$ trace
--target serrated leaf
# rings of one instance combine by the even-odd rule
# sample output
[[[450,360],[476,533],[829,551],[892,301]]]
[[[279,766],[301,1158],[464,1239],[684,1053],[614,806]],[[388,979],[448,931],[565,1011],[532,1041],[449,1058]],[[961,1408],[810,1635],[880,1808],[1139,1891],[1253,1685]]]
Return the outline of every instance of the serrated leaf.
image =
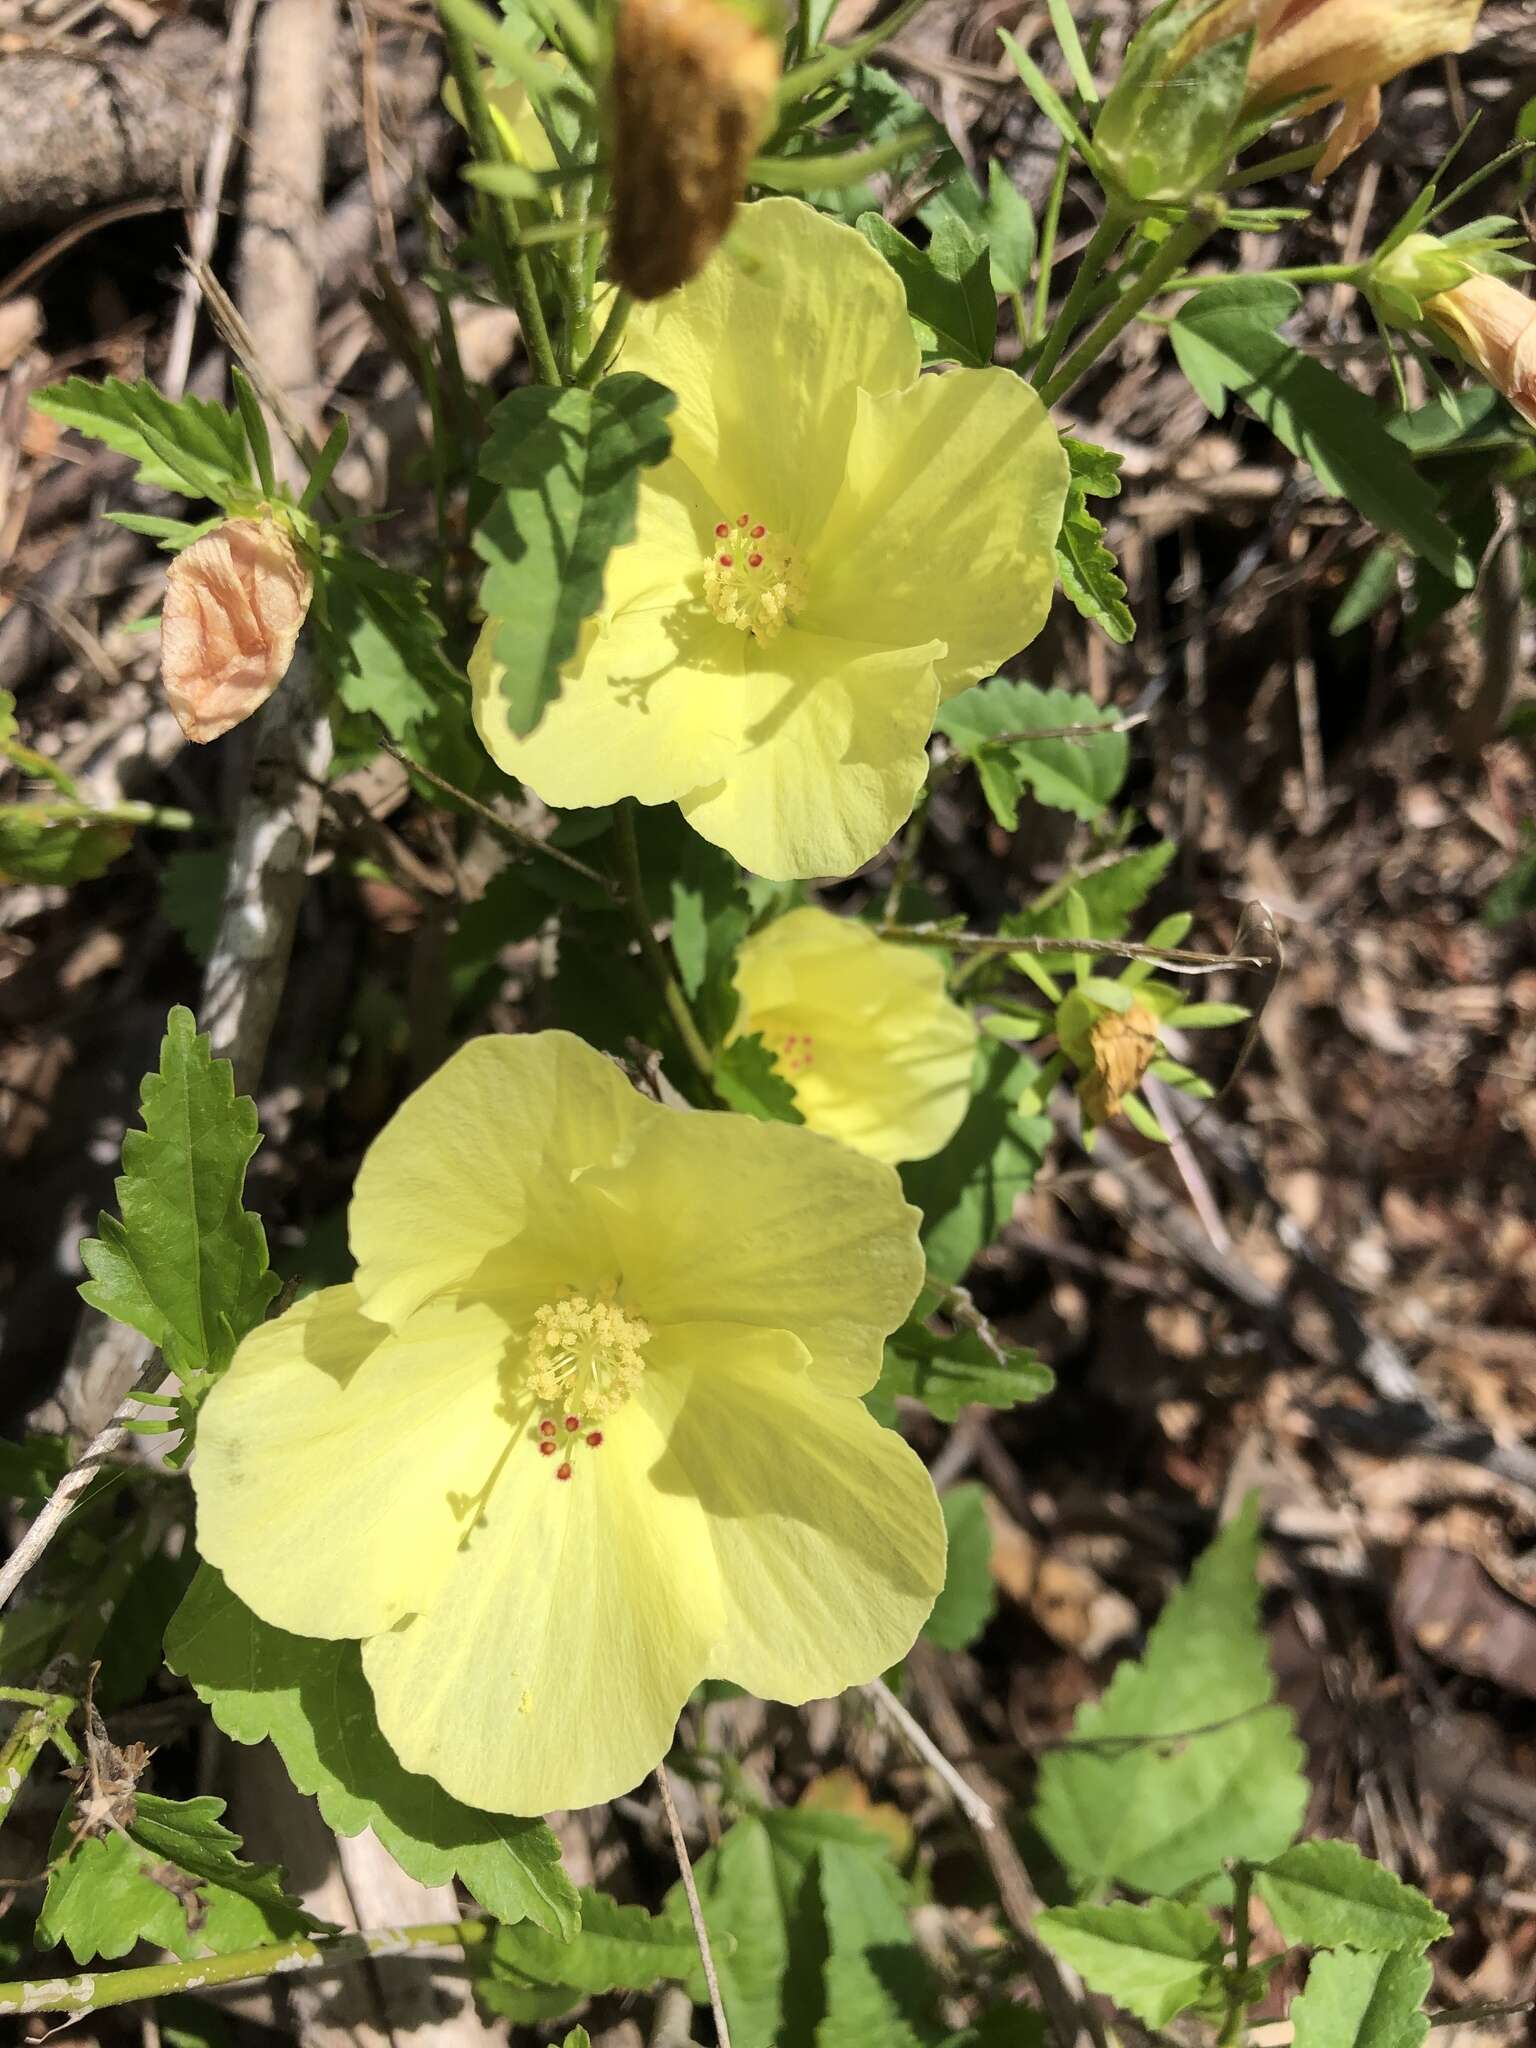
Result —
[[[1346,499],[1382,532],[1395,533],[1463,590],[1471,587],[1476,567],[1440,513],[1437,494],[1391,434],[1374,402],[1273,331],[1301,302],[1295,288],[1280,281],[1258,286],[1245,282],[1202,290],[1181,310],[1170,331],[1179,364],[1209,409],[1219,416],[1229,392],[1241,397],[1290,452],[1308,461],[1325,491]]]
[[[357,1644],[291,1636],[260,1621],[227,1588],[218,1573],[204,1564],[166,1634],[165,1655],[170,1668],[191,1683],[224,1733],[242,1744],[272,1740],[298,1790],[316,1796],[326,1825],[346,1836],[370,1826],[407,1874],[432,1886],[458,1877],[486,1910],[507,1923],[527,1917],[558,1940],[574,1934],[578,1924],[577,1895],[561,1866],[558,1843],[542,1821],[477,1812],[450,1797],[434,1780],[405,1771],[380,1733]]]
[[[240,1339],[261,1320],[279,1284],[268,1268],[266,1243],[260,1221],[241,1206],[246,1170],[260,1140],[255,1105],[235,1092],[231,1064],[213,1057],[189,1010],[178,1006],[169,1013],[158,1071],[145,1077],[140,1090],[144,1130],[125,1133],[122,1174],[114,1184],[122,1220],[101,1214],[98,1238],[82,1242],[81,1257],[91,1278],[79,1288],[86,1302],[138,1330],[163,1352],[167,1365],[185,1381],[224,1369]]]
[[[945,1582],[921,1634],[949,1652],[968,1648],[983,1632],[996,1612],[997,1596],[991,1572],[992,1536],[986,1510],[986,1489],[976,1482],[965,1482],[948,1488],[940,1497],[948,1538]]]
[[[1294,2048],[1420,2048],[1428,2032],[1428,2017],[1421,2008],[1433,1974],[1428,1961],[1410,1953],[1368,1954],[1342,1949],[1321,1952],[1313,1958],[1304,1992],[1292,2001],[1290,2017],[1294,2027]]]
[[[228,854],[223,850],[208,849],[173,853],[160,871],[160,911],[196,959],[205,962],[213,948],[229,870]]]
[[[1422,1893],[1342,1839],[1297,1843],[1255,1875],[1254,1885],[1287,1941],[1322,1948],[1345,1944],[1366,1952],[1419,1951],[1450,1933],[1450,1923]]]
[[[505,1968],[517,1981],[569,1988],[582,1996],[620,1990],[649,1990],[663,1977],[685,1984],[700,2001],[705,1996],[699,1952],[690,1922],[665,1914],[653,1916],[641,1905],[621,1905],[603,1892],[583,1888],[580,1897],[580,1928],[568,1942],[526,1921],[497,1929],[489,1962],[493,1974]]]
[[[973,1071],[972,1099],[957,1133],[938,1154],[900,1169],[907,1198],[924,1213],[923,1240],[930,1276],[941,1286],[960,1280],[978,1251],[990,1244],[1012,1217],[1017,1199],[1031,1188],[1053,1134],[1049,1118],[1023,1114],[1017,1107],[1021,1093],[1040,1071],[1029,1057],[1000,1044],[981,1044]]]
[[[889,1845],[882,1835],[849,1816],[801,1807],[745,1816],[694,1866],[699,1895],[715,1954],[727,2019],[739,2048],[815,2048],[817,2028],[826,2015],[824,1972],[830,1948],[818,1879],[821,1853],[826,1847],[890,1868]],[[680,1919],[686,1909],[680,1884],[667,1897],[666,1912]]]
[[[50,815],[50,807],[42,804],[0,805],[0,883],[69,884],[98,878],[131,845],[132,829],[125,824],[80,815],[63,817]]]
[[[1108,1997],[1151,2027],[1161,2027],[1202,1999],[1219,1980],[1223,1949],[1221,1933],[1207,1911],[1165,1899],[1139,1905],[1121,1902],[1107,1905],[1048,1909],[1038,1916],[1035,1929],[1045,1944],[1081,1975],[1089,1988]]]
[[[1259,1617],[1257,1504],[1251,1499],[1206,1551],[1152,1628],[1143,1657],[1121,1663],[1101,1701],[1080,1709],[1073,1726],[1073,1747],[1050,1752],[1042,1760],[1034,1820],[1058,1855],[1082,1885],[1116,1882],[1139,1892],[1172,1894],[1213,1875],[1231,1857],[1266,1863],[1290,1845],[1305,1807],[1306,1787],[1289,1711],[1273,1704],[1274,1682]]]
[[[136,460],[138,482],[174,492],[202,496],[207,484],[248,484],[250,476],[245,436],[238,417],[221,406],[191,396],[173,402],[146,379],[132,384],[110,378],[99,384],[78,376],[34,393],[32,403],[40,412]]]
[[[1065,435],[1061,442],[1069,457],[1070,473],[1062,526],[1056,543],[1057,571],[1063,592],[1081,615],[1099,626],[1115,644],[1127,644],[1134,636],[1136,622],[1126,603],[1126,589],[1115,558],[1105,542],[1103,524],[1087,507],[1088,496],[1116,496],[1121,488],[1118,473],[1122,457],[1089,443]]]
[[[61,1817],[50,1851],[50,1861],[62,1858],[52,1875],[37,1925],[38,1944],[50,1948],[64,1941],[77,1963],[119,1958],[144,1939],[185,1959],[203,1953],[226,1953],[311,1930],[317,1923],[283,1891],[277,1866],[247,1864],[239,1858],[240,1839],[220,1823],[225,1803],[212,1797],[176,1802],[142,1792],[136,1795],[137,1813],[125,1832],[112,1829],[71,1846],[69,1813]],[[190,1924],[186,1900],[196,1899]]]
[[[1163,841],[1149,848],[1137,850],[1105,866],[1070,878],[1070,888],[1086,909],[1088,930],[1097,938],[1123,937],[1135,912],[1147,901],[1169,866],[1177,850],[1173,842]],[[1073,915],[1065,885],[1053,892],[1054,900],[1003,919],[998,929],[1008,935],[1073,937]],[[1049,973],[1067,972],[1075,956],[1066,953],[1029,956]]]
[[[606,377],[594,391],[536,386],[513,391],[494,410],[478,467],[497,495],[474,537],[475,551],[487,566],[480,588],[481,607],[496,624],[493,651],[514,734],[531,731],[559,690],[559,670],[575,651],[580,625],[600,607],[610,550],[633,539],[640,471],[665,459],[672,444],[666,419],[676,403],[672,392],[635,372]]]
[[[468,685],[442,654],[443,626],[429,605],[424,580],[376,562],[354,549],[346,548],[327,556],[318,575],[313,616],[318,657],[332,676],[341,702],[351,711],[376,716],[395,742],[417,759],[462,787],[478,751],[470,731]]]
[[[717,1095],[733,1109],[761,1120],[803,1124],[804,1118],[797,1105],[793,1085],[776,1069],[774,1058],[759,1032],[738,1037],[719,1050],[711,1079]]]
[[[828,1947],[824,1976],[825,2014],[815,2030],[815,2048],[919,2048],[931,2038],[935,1988],[931,1972],[915,1944],[903,1904],[903,1888],[893,1866],[846,1844],[826,1842],[817,1853],[817,1882]]]
[[[1003,1410],[1044,1398],[1055,1386],[1054,1374],[1031,1348],[1007,1345],[1005,1363],[999,1362],[974,1331],[962,1330],[942,1337],[911,1321],[887,1341],[880,1380],[865,1399],[882,1419],[893,1420],[895,1398],[903,1396],[921,1401],[937,1419],[953,1424],[965,1406],[977,1404]]]
[[[1066,727],[1111,725],[1117,716],[1084,696],[997,677],[957,695],[939,710],[935,723],[963,756],[974,763],[994,818],[1009,831],[1017,828],[1019,799],[1026,789],[1041,802],[1089,821],[1099,816],[1122,783],[1130,755],[1127,735],[1115,731],[1069,739],[1009,740],[1008,735],[1058,731]]]
[[[919,249],[876,212],[866,212],[856,222],[860,232],[897,273],[906,294],[908,311],[926,361],[947,360],[975,368],[990,364],[996,336],[997,308],[987,247],[955,214],[947,215],[933,231],[928,249]]]

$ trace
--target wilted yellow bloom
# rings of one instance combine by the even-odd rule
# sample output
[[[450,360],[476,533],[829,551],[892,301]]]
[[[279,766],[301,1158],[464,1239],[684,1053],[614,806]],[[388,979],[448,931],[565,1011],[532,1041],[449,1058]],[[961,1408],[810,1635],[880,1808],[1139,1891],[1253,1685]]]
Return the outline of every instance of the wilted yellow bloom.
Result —
[[[780,72],[780,39],[764,31],[730,0],[618,0],[610,90],[613,137],[613,223],[608,265],[615,279],[640,299],[654,299],[676,288],[697,272],[724,236],[746,185],[747,168],[770,116]]]
[[[1479,273],[1425,301],[1425,313],[1435,325],[1529,423],[1536,427],[1536,302],[1502,279]]]
[[[186,548],[170,565],[161,626],[162,670],[168,702],[189,742],[212,741],[253,715],[286,675],[312,596],[312,576],[285,528],[272,519],[232,519]]]
[[[908,1651],[944,1580],[945,1524],[923,1463],[862,1404],[924,1277],[917,1222],[893,1170],[806,1130],[729,1114],[670,1110],[637,1095],[615,1066],[574,1036],[554,1033],[474,1039],[403,1104],[364,1157],[348,1214],[356,1280],[315,1293],[247,1337],[202,1410],[194,1468],[200,1550],[258,1617],[301,1636],[358,1640],[381,1729],[400,1761],[480,1809],[527,1814],[603,1801],[630,1789],[662,1758],[687,1695],[710,1674],[793,1704],[870,1679]]]
[[[881,939],[858,921],[806,906],[789,912],[746,940],[738,954],[735,983],[741,1001],[732,1036],[761,1034],[809,1126],[888,1163],[926,1158],[950,1140],[965,1114],[976,1038],[973,1018],[947,995],[943,964],[937,956]]]
[[[1249,69],[1249,110],[1259,111],[1301,94],[1309,96],[1300,113],[1337,101],[1344,104],[1314,175],[1325,179],[1374,132],[1380,117],[1380,86],[1429,57],[1465,51],[1471,40],[1484,0],[1222,0],[1193,28],[1186,56],[1229,36],[1256,28],[1257,38]]]
[[[1160,1051],[1160,1028],[1157,1018],[1148,1010],[1136,1005],[1123,1013],[1107,1012],[1099,1016],[1088,1034],[1091,1065],[1079,1080],[1078,1091],[1088,1123],[1096,1125],[1114,1118],[1121,1110],[1123,1099],[1139,1086]]]

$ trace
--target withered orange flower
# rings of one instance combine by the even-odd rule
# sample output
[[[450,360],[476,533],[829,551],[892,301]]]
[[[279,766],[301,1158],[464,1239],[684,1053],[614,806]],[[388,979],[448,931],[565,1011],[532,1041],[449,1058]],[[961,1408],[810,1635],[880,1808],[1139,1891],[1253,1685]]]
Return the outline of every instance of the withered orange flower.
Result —
[[[609,265],[615,279],[642,301],[660,297],[693,277],[724,237],[745,187],[747,170],[768,120],[780,71],[780,45],[726,0],[619,0],[610,86],[613,151],[613,222]]]
[[[1536,427],[1536,302],[1505,280],[1481,272],[1425,300],[1424,312],[1458,349],[1529,423]]]
[[[1161,1051],[1158,1019],[1149,1011],[1137,1005],[1120,1014],[1110,1012],[1098,1017],[1089,1034],[1092,1065],[1081,1077],[1077,1088],[1088,1122],[1095,1125],[1109,1121],[1119,1113],[1124,1097],[1139,1086],[1147,1071]]]
[[[286,530],[272,519],[231,519],[184,550],[170,566],[161,626],[162,670],[168,702],[189,742],[204,743],[216,739],[255,713],[286,675],[313,594],[312,576]]]

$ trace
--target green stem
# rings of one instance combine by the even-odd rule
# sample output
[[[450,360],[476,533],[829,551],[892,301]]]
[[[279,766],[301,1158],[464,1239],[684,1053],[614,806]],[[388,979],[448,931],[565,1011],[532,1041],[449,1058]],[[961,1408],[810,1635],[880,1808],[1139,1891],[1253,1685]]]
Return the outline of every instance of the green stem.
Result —
[[[781,112],[797,105],[844,70],[852,67],[895,35],[918,10],[926,0],[900,0],[900,4],[877,27],[846,45],[825,46],[817,56],[792,68],[783,75],[777,92],[776,103]]]
[[[708,1081],[715,1064],[652,925],[645,898],[636,837],[633,800],[625,798],[618,807],[614,818],[620,880],[625,901],[643,954],[660,987],[669,1014],[698,1073]]]
[[[804,62],[812,55],[815,44],[813,20],[813,0],[798,0],[797,17],[796,62]]]
[[[491,225],[491,263],[500,296],[518,318],[536,380],[557,387],[562,381],[529,258],[520,241],[515,201],[495,195],[484,195],[483,206]],[[466,125],[476,160],[491,165],[504,160],[473,42],[454,7],[439,7],[447,58],[459,91]]]
[[[1251,1942],[1250,1905],[1252,1868],[1240,1859],[1232,1865],[1233,1903],[1233,1957],[1226,1988],[1227,2012],[1218,2040],[1218,2048],[1237,2048],[1247,2010],[1247,1978]]]
[[[918,793],[910,817],[903,834],[884,904],[884,917],[888,920],[899,919],[901,899],[915,866],[925,832],[932,789],[942,770],[941,763],[930,766],[928,781]]]
[[[1031,381],[1039,388],[1044,386],[1060,359],[1079,322],[1085,305],[1105,266],[1122,239],[1130,223],[1126,214],[1110,201],[1083,254],[1067,294],[1044,340],[1040,354],[1031,372]]]
[[[1029,338],[1037,342],[1043,339],[1047,330],[1049,301],[1060,220],[1072,157],[1070,145],[1062,142],[1042,221],[1037,259],[1037,276],[1033,316]]]
[[[219,1956],[105,1972],[87,1972],[68,1978],[0,1983],[0,2011],[15,2014],[92,2011],[136,2001],[265,1978],[274,1974],[330,1969],[374,1957],[398,1957],[454,1949],[468,1952],[491,1939],[495,1923],[487,1919],[442,1922],[344,1934],[303,1937]]]
[[[1294,171],[1313,168],[1323,153],[1323,144],[1313,144],[1262,161],[1252,166],[1238,168],[1222,182],[1225,189],[1243,188],[1272,177],[1282,176]]]
[[[1168,288],[1169,280],[1178,275],[1200,247],[1220,227],[1221,209],[1209,202],[1191,214],[1181,226],[1173,230],[1131,286],[1050,378],[1039,385],[1040,395],[1047,407],[1058,403],[1114,342],[1149,301]]]
[[[132,826],[155,826],[166,830],[189,831],[196,829],[198,821],[190,812],[175,808],[162,808],[143,801],[126,801],[100,806],[78,801],[43,802],[27,806],[29,815],[50,821],[93,823],[114,823]]]
[[[1262,282],[1277,281],[1300,283],[1355,282],[1367,266],[1357,263],[1336,263],[1255,271],[1245,275]],[[1221,280],[1198,274],[1181,274],[1166,281],[1162,288],[1169,292],[1208,286]]]
[[[619,349],[633,304],[631,295],[620,287],[595,343],[573,380],[581,388],[590,389],[601,379]]]

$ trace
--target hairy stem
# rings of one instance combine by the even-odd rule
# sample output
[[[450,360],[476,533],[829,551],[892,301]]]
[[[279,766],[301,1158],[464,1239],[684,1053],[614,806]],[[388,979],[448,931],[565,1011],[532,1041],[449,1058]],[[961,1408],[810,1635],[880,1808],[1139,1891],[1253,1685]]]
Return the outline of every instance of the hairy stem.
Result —
[[[1134,282],[1054,374],[1039,384],[1040,396],[1047,407],[1059,402],[1117,339],[1146,304],[1164,290],[1221,223],[1222,211],[1219,203],[1206,202],[1174,229]]]
[[[1128,217],[1110,202],[1084,251],[1066,296],[1046,336],[1031,374],[1032,380],[1042,392],[1073,334],[1104,268],[1123,238],[1129,225]]]

